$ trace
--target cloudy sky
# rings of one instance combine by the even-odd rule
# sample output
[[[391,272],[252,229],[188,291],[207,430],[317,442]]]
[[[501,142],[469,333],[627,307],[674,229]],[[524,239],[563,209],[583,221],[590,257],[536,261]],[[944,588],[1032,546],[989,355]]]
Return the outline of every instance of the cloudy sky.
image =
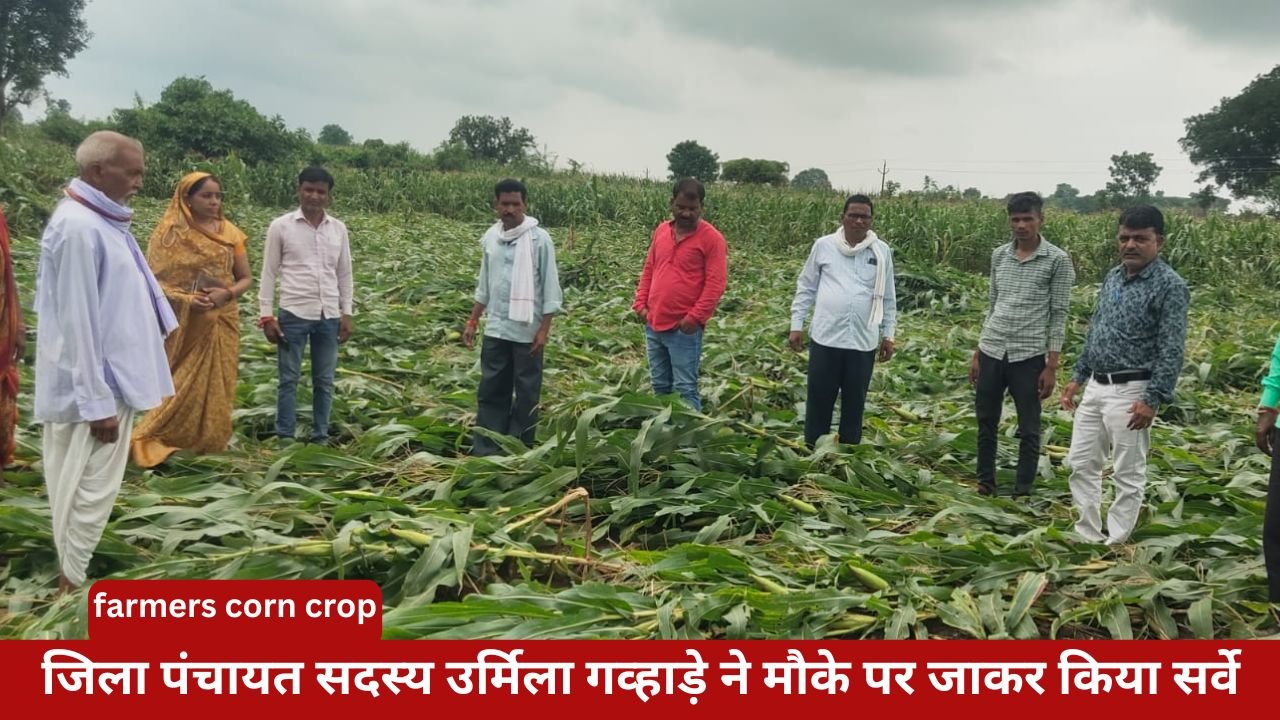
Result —
[[[132,103],[135,93],[150,103],[175,76],[197,75],[314,134],[326,123],[338,122],[360,140],[377,137],[430,150],[444,138],[457,118],[466,114],[508,115],[564,163],[573,158],[595,171],[666,176],[666,154],[676,142],[695,138],[726,160],[746,156],[785,160],[793,172],[816,165],[845,189],[879,189],[881,163],[887,161],[890,179],[917,188],[926,174],[942,185],[973,186],[992,196],[1030,188],[1049,193],[1061,181],[1091,193],[1105,183],[1112,153],[1150,151],[1164,169],[1156,188],[1181,196],[1195,190],[1196,171],[1178,145],[1185,118],[1210,108],[1280,62],[1280,3],[1275,0],[899,0],[754,0],[359,0],[224,0],[159,4],[146,0],[90,0],[85,18],[95,36],[62,77],[47,83],[54,96],[70,100],[75,115],[95,118]]]

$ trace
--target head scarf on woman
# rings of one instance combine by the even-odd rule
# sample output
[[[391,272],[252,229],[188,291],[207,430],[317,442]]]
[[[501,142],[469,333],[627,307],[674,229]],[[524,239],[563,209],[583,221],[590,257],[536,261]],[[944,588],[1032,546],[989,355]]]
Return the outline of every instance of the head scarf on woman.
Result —
[[[229,287],[234,281],[233,272],[234,256],[246,253],[246,235],[232,223],[220,217],[218,226],[214,232],[198,225],[186,201],[192,188],[203,179],[214,177],[208,172],[192,172],[181,179],[165,212],[151,235],[147,255],[148,264],[180,314],[193,294],[216,286]]]
[[[240,253],[245,251],[246,236],[240,229],[220,216],[220,226],[217,232],[212,233],[196,224],[190,208],[185,201],[193,186],[204,178],[212,178],[212,173],[197,171],[188,174],[179,181],[169,204],[151,236],[151,245],[159,240],[163,242],[170,233],[176,233],[180,235],[196,232],[214,241],[232,248],[235,252]]]

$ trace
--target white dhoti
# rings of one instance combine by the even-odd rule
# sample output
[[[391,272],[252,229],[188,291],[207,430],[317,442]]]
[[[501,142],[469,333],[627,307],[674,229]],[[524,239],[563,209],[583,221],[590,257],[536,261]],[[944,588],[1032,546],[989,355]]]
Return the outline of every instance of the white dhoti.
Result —
[[[119,434],[116,443],[104,444],[91,437],[89,423],[46,423],[43,428],[42,453],[45,480],[52,512],[52,531],[62,573],[71,584],[80,585],[85,583],[88,565],[100,540],[122,482],[129,456],[131,430],[135,413],[133,409],[118,405]]]
[[[1075,526],[1076,532],[1089,541],[1116,544],[1125,542],[1133,530],[1145,498],[1147,458],[1150,447],[1150,428],[1132,430],[1128,428],[1133,404],[1142,399],[1148,380],[1106,385],[1093,381],[1087,384],[1082,401],[1076,410],[1070,450],[1066,462],[1071,471],[1069,485],[1079,517]],[[1113,459],[1114,500],[1107,513],[1107,533],[1104,537],[1101,515],[1102,474],[1108,458]]]

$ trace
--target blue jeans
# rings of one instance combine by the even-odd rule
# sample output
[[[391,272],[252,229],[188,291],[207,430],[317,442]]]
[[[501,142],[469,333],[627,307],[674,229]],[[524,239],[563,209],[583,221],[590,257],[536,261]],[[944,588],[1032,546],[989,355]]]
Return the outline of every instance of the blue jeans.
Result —
[[[646,343],[651,375],[651,382],[655,393],[659,395],[670,394],[674,389],[693,409],[701,411],[702,405],[698,388],[703,332],[701,328],[693,334],[684,334],[678,327],[664,332],[657,332],[646,325]]]
[[[278,383],[276,425],[276,434],[281,438],[294,439],[296,426],[296,398],[301,369],[304,347],[310,340],[311,350],[311,374],[313,397],[313,416],[311,441],[323,443],[328,439],[328,423],[332,402],[334,378],[337,363],[339,319],[333,318],[312,321],[300,318],[282,309],[278,320],[285,341],[277,348],[278,370]]]

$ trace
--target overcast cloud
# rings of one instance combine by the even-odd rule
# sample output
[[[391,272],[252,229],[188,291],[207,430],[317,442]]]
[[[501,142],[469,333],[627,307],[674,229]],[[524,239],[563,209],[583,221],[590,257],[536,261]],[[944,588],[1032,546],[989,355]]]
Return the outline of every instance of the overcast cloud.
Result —
[[[1157,188],[1178,196],[1194,191],[1196,172],[1178,146],[1186,117],[1209,109],[1279,63],[1280,2],[1258,0],[1040,0],[899,0],[889,3],[792,0],[785,2],[566,0],[222,0],[212,3],[157,4],[140,0],[90,0],[86,18],[95,38],[69,66],[70,77],[50,80],[52,94],[70,101],[75,115],[97,117],[132,103],[135,93],[150,103],[175,76],[199,75],[312,134],[333,121],[362,139],[406,140],[423,151],[436,146],[463,114],[508,115],[564,163],[571,157],[593,170],[665,177],[667,151],[680,140],[697,139],[725,160],[746,156],[785,160],[794,172],[816,165],[845,189],[879,189],[881,163],[887,161],[890,179],[914,189],[927,173],[941,185],[973,186],[992,196],[1029,188],[1048,193],[1061,181],[1091,193],[1105,183],[1112,153],[1151,151],[1165,169]]]

